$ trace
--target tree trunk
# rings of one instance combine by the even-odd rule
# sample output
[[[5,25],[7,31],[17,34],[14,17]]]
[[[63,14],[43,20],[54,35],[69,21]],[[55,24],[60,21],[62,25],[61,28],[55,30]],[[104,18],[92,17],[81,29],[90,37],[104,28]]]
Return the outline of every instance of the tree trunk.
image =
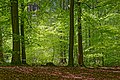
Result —
[[[18,13],[18,0],[11,0],[11,15],[12,23],[12,27],[13,41],[13,46],[12,59],[11,64],[16,65],[20,65],[21,64],[20,55],[20,43],[19,30],[19,26]]]
[[[60,51],[60,64],[63,65],[67,63],[66,58],[66,48],[65,50],[66,46],[65,47],[66,44],[62,41],[60,41],[61,50]],[[65,0],[62,0],[62,7],[60,7],[64,10],[66,10],[66,6],[67,4]],[[60,36],[60,38],[61,40],[65,40],[65,36],[61,35],[63,36]],[[64,33],[61,29],[60,33]]]
[[[83,66],[84,65],[83,62],[83,52],[82,39],[82,32],[81,19],[82,11],[81,6],[81,2],[78,0],[78,62],[79,66]]]
[[[2,29],[0,25],[0,64],[4,62],[3,55],[2,42]]]
[[[70,67],[74,66],[73,52],[74,42],[74,0],[71,0],[70,5],[70,28],[69,41],[69,55],[68,66],[72,66]]]
[[[24,0],[23,0],[21,4],[21,33],[22,39],[21,40],[22,52],[22,64],[26,64],[26,58],[25,47],[24,34]]]

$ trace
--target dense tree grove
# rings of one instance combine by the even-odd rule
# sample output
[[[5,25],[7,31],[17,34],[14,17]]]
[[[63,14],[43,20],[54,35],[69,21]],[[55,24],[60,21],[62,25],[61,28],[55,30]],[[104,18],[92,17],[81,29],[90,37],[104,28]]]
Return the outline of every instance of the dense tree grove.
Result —
[[[118,0],[2,0],[0,3],[0,65],[3,64],[8,64],[10,63],[14,65],[28,64],[31,65],[39,65],[52,64],[52,63],[58,66],[90,66],[120,66],[120,45],[119,47],[120,41],[120,1]]]

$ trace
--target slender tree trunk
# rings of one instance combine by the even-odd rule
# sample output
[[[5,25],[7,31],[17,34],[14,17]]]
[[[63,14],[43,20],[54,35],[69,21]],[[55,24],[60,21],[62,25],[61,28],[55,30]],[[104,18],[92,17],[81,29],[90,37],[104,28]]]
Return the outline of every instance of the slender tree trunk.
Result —
[[[60,41],[61,46],[60,44],[61,48],[60,53],[60,64],[63,65],[67,63],[66,58],[66,46],[64,45],[66,45],[63,41]],[[68,9],[66,7],[67,4],[65,0],[62,0],[62,9],[64,10]],[[61,40],[65,40],[65,36],[60,36],[60,38]],[[60,33],[64,33],[61,29]]]
[[[71,0],[70,3],[70,28],[69,41],[69,55],[68,66],[74,66],[73,52],[74,42],[74,0]]]
[[[0,63],[3,63],[4,62],[3,55],[2,42],[2,29],[0,25]]]
[[[62,8],[63,4],[63,0],[60,0],[60,8]]]
[[[20,65],[21,64],[20,55],[20,44],[19,31],[19,26],[18,13],[18,0],[11,0],[11,15],[12,23],[12,27],[13,41],[13,46],[12,59],[11,64],[16,65]]]
[[[2,26],[0,26],[0,64],[4,62],[3,51],[3,39],[2,32],[3,34],[2,27]],[[4,4],[3,3],[3,5],[4,5]],[[3,11],[3,8],[2,9]],[[2,13],[3,15],[3,12]]]
[[[24,34],[24,0],[23,0],[21,4],[21,33],[22,39],[21,40],[22,52],[22,64],[26,64],[26,58],[25,47]]]
[[[65,47],[66,44],[62,41],[60,41],[61,46],[60,44],[61,47],[60,52],[60,64],[63,65],[67,63],[66,58],[66,45]],[[62,37],[60,38],[65,40],[65,37],[60,36]]]
[[[81,19],[82,11],[81,6],[81,2],[78,0],[78,62],[79,66],[84,66],[83,59],[83,52],[82,39],[82,32]]]

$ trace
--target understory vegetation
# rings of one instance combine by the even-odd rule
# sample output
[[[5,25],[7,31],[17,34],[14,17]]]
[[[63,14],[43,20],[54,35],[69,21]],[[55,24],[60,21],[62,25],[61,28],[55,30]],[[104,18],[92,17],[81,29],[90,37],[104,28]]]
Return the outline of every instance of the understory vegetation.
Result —
[[[0,3],[0,80],[120,80],[120,0],[1,0]]]
[[[70,13],[70,8],[71,10],[70,4],[70,0],[19,0],[18,3],[18,24],[17,28],[20,29],[19,32],[21,35],[17,35],[13,33],[13,27],[15,23],[10,23],[14,20],[14,16],[12,20],[11,15],[14,14],[10,10],[15,9],[10,7],[13,5],[10,1],[17,1],[15,0],[4,0],[0,2],[0,65],[4,64],[8,64],[12,62],[14,62],[13,56],[16,56],[14,55],[13,46],[16,50],[16,48],[13,43],[21,41],[20,45],[20,60],[24,62],[24,59],[28,65],[45,65],[48,63],[53,63],[54,65],[61,66],[66,66],[68,65],[69,57],[70,45],[69,47],[70,41],[70,18],[71,20]],[[83,55],[83,59],[84,65],[88,67],[93,66],[93,67],[112,66],[120,66],[120,12],[120,1],[118,0],[83,0],[81,1],[74,0],[74,33],[74,44],[73,51],[74,65],[77,66],[79,65],[78,54],[79,50],[78,45],[78,32],[79,34],[78,27],[78,14],[81,14],[81,29],[82,39]],[[24,35],[22,35],[22,27],[21,26],[24,22]],[[78,7],[78,2],[82,2],[81,3],[80,7]],[[81,8],[81,13],[78,13],[79,8]],[[23,51],[25,52],[26,57],[24,56],[23,55]],[[20,39],[17,41],[12,39]],[[23,48],[24,46],[25,50],[23,50]]]

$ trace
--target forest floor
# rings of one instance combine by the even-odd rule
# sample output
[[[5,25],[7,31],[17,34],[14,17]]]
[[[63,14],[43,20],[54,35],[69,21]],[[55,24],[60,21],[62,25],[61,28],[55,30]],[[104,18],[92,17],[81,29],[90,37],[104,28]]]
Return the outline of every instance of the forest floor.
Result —
[[[108,67],[94,68],[90,68],[74,67],[33,67],[17,66],[10,66],[12,67],[8,66],[10,67],[0,67],[0,80],[120,80],[120,67]]]

